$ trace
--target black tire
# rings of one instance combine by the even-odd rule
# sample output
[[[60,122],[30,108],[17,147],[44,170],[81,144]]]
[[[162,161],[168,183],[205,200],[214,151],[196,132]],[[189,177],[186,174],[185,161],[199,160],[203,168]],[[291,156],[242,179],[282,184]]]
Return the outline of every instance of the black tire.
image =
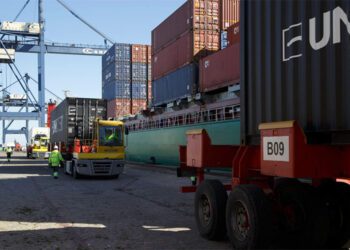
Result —
[[[277,184],[274,191],[278,206],[281,210],[282,213],[280,217],[279,231],[280,235],[278,237],[279,241],[278,246],[284,248],[322,248],[326,246],[327,238],[328,238],[330,221],[329,220],[327,208],[324,203],[322,203],[321,198],[314,188],[311,185],[302,183],[294,179],[281,179]]]
[[[350,186],[345,183],[331,181],[322,184],[319,188],[319,190],[325,204],[327,204],[330,221],[330,230],[326,247],[329,248],[341,248],[347,243],[350,238]]]
[[[227,193],[223,185],[220,181],[216,180],[204,180],[199,186],[196,192],[195,197],[195,217],[198,229],[201,236],[209,240],[220,240],[226,238],[225,215],[225,210],[227,199]]]
[[[273,236],[272,210],[271,203],[267,197],[261,189],[254,185],[239,185],[233,189],[229,196],[226,207],[226,218],[227,234],[234,249],[247,249],[268,248],[271,244]]]

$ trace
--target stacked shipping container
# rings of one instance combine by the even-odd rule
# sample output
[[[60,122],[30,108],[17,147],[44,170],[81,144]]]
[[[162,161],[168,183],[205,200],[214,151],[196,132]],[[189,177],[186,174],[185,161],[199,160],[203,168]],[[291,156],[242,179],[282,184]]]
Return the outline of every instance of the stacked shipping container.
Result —
[[[108,117],[116,117],[131,114],[135,114],[146,108],[148,100],[151,96],[147,95],[147,87],[151,82],[151,69],[150,65],[151,57],[151,53],[150,46],[145,45],[115,44],[108,50],[102,59],[103,76],[102,83],[102,97],[108,100]]]
[[[202,58],[212,54],[220,50],[221,46],[221,32],[239,20],[239,0],[189,0],[178,9],[152,31],[152,73],[153,87],[152,92],[153,104],[157,106],[195,94],[198,90],[198,69],[197,64]],[[230,49],[231,54],[237,54],[236,49]],[[214,61],[220,61],[222,57],[218,56]],[[227,73],[224,78],[227,84]],[[223,86],[221,81],[218,85]],[[219,55],[224,56],[225,52]],[[225,69],[230,70],[227,66]],[[213,84],[212,79],[210,84]]]

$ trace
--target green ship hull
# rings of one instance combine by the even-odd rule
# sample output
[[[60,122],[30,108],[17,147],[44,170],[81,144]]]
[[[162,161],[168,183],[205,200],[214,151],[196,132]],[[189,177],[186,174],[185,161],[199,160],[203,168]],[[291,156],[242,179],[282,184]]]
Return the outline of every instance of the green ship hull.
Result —
[[[127,147],[126,152],[127,156],[127,160],[135,162],[150,163],[171,166],[179,166],[179,145],[186,145],[186,131],[196,129],[206,129],[211,139],[212,144],[221,145],[239,145],[240,141],[240,120],[228,120],[226,121],[221,121],[201,123],[193,125],[188,125],[173,127],[158,129],[143,130],[130,132],[127,138]]]

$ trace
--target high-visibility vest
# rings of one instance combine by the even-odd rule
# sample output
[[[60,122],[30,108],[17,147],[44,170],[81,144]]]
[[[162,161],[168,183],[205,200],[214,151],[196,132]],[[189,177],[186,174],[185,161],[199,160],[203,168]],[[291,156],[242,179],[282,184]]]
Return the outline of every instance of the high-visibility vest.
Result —
[[[59,166],[61,161],[63,161],[63,159],[61,153],[57,150],[55,150],[51,152],[49,159],[49,163],[52,167],[56,167]]]
[[[9,146],[6,150],[7,153],[12,153],[12,148],[10,147]]]

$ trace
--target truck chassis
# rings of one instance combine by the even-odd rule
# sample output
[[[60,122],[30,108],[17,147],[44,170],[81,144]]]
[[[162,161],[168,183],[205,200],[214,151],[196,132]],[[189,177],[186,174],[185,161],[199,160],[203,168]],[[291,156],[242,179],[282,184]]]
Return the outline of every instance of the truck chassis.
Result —
[[[302,248],[333,248],[342,247],[350,237],[350,186],[346,183],[350,176],[350,146],[316,145],[308,145],[304,132],[295,121],[260,124],[261,145],[248,145],[232,146],[212,145],[209,137],[205,130],[188,131],[187,136],[187,146],[180,146],[180,166],[178,170],[178,177],[195,176],[196,180],[192,186],[181,187],[181,192],[195,192],[195,215],[198,229],[202,237],[211,240],[216,240],[228,236],[234,248],[243,249],[277,247]],[[205,173],[207,169],[227,167],[231,166],[232,176],[231,183],[222,183],[217,180],[205,179]]]

